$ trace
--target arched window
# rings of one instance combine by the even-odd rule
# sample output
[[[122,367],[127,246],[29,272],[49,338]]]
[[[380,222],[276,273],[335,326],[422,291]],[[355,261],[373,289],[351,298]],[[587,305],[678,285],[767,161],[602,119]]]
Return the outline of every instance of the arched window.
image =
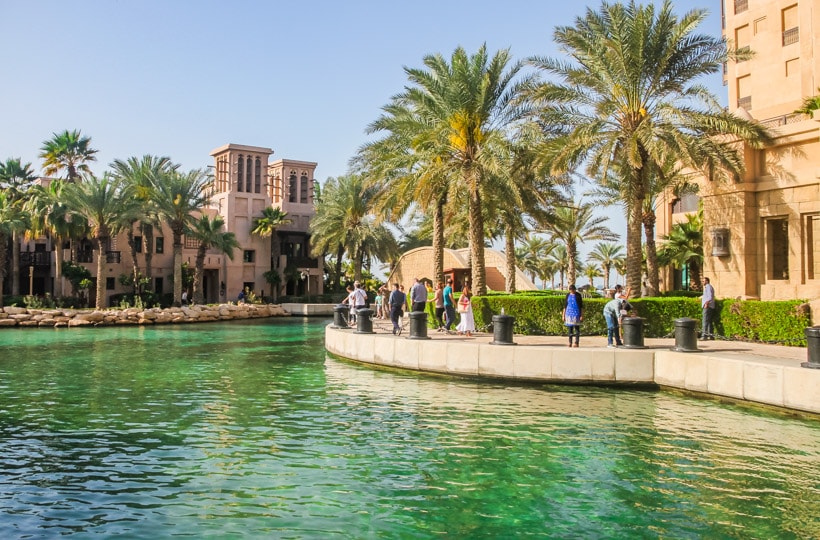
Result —
[[[306,173],[307,172],[303,172],[300,179],[300,203],[308,203],[308,177]]]
[[[255,178],[254,193],[261,193],[261,161],[258,156],[255,161]]]
[[[252,156],[248,156],[247,164],[246,185],[246,192],[252,192],[253,170],[253,161],[251,157]]]
[[[292,203],[297,203],[297,192],[298,188],[297,181],[297,176],[295,171],[291,171],[289,178],[288,201]]]
[[[244,182],[244,157],[240,154],[238,159],[237,176],[237,191],[242,193]]]

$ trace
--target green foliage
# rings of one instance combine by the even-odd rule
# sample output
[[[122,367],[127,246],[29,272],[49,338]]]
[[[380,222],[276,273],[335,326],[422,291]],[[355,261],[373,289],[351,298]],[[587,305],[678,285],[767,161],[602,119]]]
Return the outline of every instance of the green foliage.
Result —
[[[787,345],[798,346],[806,346],[804,330],[811,325],[810,311],[807,304],[800,300],[782,301],[754,301],[724,300],[718,302],[720,314],[716,328],[721,334],[734,339],[741,339],[768,342],[782,342]]]
[[[81,284],[84,280],[89,280],[93,277],[91,272],[82,265],[74,263],[71,261],[64,261],[62,268],[62,275],[72,284],[72,289],[76,292],[89,287],[82,287]]]
[[[730,300],[717,300],[716,326],[717,334],[731,339],[770,342],[782,342],[788,345],[805,346],[804,329],[812,324],[808,305],[799,300],[771,302]],[[472,298],[476,327],[481,328],[491,324],[493,314],[500,314],[503,307],[505,314],[515,317],[514,333],[528,335],[564,335],[565,329],[561,316],[563,307],[563,295],[492,295]],[[702,312],[699,298],[669,297],[658,297],[630,300],[636,315],[644,318],[644,334],[647,338],[671,336],[674,331],[674,320],[686,317],[700,321]],[[609,299],[601,298],[585,298],[581,330],[584,335],[603,335],[607,331],[602,309]]]
[[[55,303],[53,299],[50,294],[47,294],[43,297],[32,295],[27,295],[22,298],[26,308],[32,309],[36,309],[51,308],[55,307]]]

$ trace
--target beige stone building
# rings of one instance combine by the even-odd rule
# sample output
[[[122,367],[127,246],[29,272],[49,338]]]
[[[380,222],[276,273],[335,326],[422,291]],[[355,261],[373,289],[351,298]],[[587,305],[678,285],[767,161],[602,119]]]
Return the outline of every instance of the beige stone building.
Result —
[[[203,289],[207,303],[235,300],[246,286],[258,295],[274,296],[262,274],[274,267],[283,277],[277,296],[285,294],[323,293],[323,270],[318,260],[308,256],[310,243],[309,222],[314,213],[313,197],[314,174],[317,163],[283,159],[270,162],[271,148],[228,144],[209,153],[214,159],[211,201],[204,213],[218,214],[224,219],[226,230],[235,234],[240,245],[232,260],[220,252],[212,251],[206,255]],[[21,246],[20,293],[59,295],[62,289],[69,295],[69,283],[55,273],[53,248],[50,239],[43,237],[24,240]],[[118,276],[131,273],[133,263],[124,232],[111,240],[107,253],[105,281],[108,296],[130,292],[132,288],[121,285]],[[160,294],[172,292],[173,256],[171,230],[165,227],[155,233],[152,267],[153,289]],[[267,206],[281,208],[292,222],[277,229],[276,242],[250,234],[253,222]],[[90,240],[82,240],[77,243],[74,260],[96,274],[95,254]],[[193,269],[198,243],[192,238],[183,239],[183,260]],[[138,264],[144,274],[141,238],[137,235]],[[71,252],[66,244],[63,248],[64,261],[72,258]],[[10,293],[11,280],[9,275],[6,290]],[[293,279],[287,280],[286,269]]]
[[[404,284],[408,291],[415,278],[422,279],[434,285],[434,269],[433,248],[429,246],[413,249],[403,254],[386,280],[390,284],[396,283]],[[469,254],[469,248],[454,250],[445,248],[443,262],[445,278],[449,277],[453,279],[455,289],[460,291],[465,283],[470,281]],[[489,290],[504,291],[506,282],[506,261],[503,253],[495,249],[485,248],[486,283]],[[537,288],[532,282],[520,269],[516,269],[516,290],[536,290]]]
[[[808,0],[722,0],[724,35],[740,48],[750,48],[756,54],[752,59],[738,62],[731,61],[724,67],[724,80],[728,93],[729,108],[739,114],[759,121],[771,129],[775,143],[763,150],[745,149],[746,172],[744,177],[730,182],[700,180],[700,193],[704,209],[704,275],[710,277],[720,297],[757,298],[767,300],[800,298],[811,300],[820,298],[820,118],[796,113],[805,97],[820,93],[820,63],[814,47],[820,37],[820,2]],[[697,210],[697,200],[690,197],[683,200],[663,200],[658,209],[658,233],[668,231],[671,224],[684,218],[685,212]],[[671,279],[663,288],[675,287]]]

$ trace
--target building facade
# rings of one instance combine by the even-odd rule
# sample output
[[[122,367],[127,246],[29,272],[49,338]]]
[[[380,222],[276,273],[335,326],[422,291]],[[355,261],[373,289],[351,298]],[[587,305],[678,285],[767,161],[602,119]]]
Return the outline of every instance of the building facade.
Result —
[[[739,115],[759,121],[771,130],[774,143],[761,150],[743,148],[746,173],[743,177],[728,181],[701,179],[699,183],[704,213],[704,275],[710,277],[720,297],[770,300],[801,298],[811,300],[820,299],[820,117],[795,112],[806,97],[820,94],[820,67],[814,46],[820,36],[820,3],[809,0],[722,0],[723,36],[740,49],[749,49],[755,53],[751,59],[728,62],[724,68],[724,83],[727,88],[729,108]],[[668,198],[658,208],[658,230],[661,234],[693,208],[691,202]],[[665,288],[675,287],[671,277]]]
[[[317,163],[283,159],[270,162],[271,148],[228,144],[210,152],[214,160],[210,202],[201,212],[211,215],[220,215],[225,223],[225,230],[234,233],[240,246],[231,259],[221,252],[212,250],[207,253],[204,267],[203,290],[206,303],[235,301],[240,291],[247,288],[259,296],[278,297],[287,294],[321,294],[323,290],[323,270],[318,259],[309,257],[310,241],[309,225],[314,212],[314,174]],[[41,237],[23,240],[21,244],[20,271],[20,294],[70,295],[68,280],[56,274],[52,239]],[[120,275],[131,275],[134,265],[126,234],[122,233],[110,240],[106,256],[106,287],[108,299],[117,294],[132,292],[132,287],[120,283]],[[172,233],[165,225],[155,232],[151,267],[152,289],[160,295],[172,292],[173,260]],[[254,220],[268,207],[280,208],[290,221],[277,229],[272,239],[251,234]],[[96,274],[96,254],[89,239],[80,239],[72,248],[67,244],[61,246],[64,260],[72,260]],[[196,239],[186,236],[183,240],[183,262],[194,268],[198,244]],[[134,244],[137,249],[137,265],[145,275],[143,245],[138,225],[133,226]],[[263,274],[271,269],[276,270],[283,279],[274,292]],[[9,275],[6,291],[11,292],[11,280]]]

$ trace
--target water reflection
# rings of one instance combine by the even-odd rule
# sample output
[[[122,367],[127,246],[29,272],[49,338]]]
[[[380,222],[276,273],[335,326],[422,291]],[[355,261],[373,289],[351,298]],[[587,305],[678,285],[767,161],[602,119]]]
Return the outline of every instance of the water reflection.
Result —
[[[580,388],[504,386],[378,371],[326,358],[322,344],[322,323],[291,320],[144,329],[101,329],[88,332],[0,332],[0,503],[4,510],[1,537],[80,535],[267,537],[535,537],[811,538],[820,534],[809,503],[818,499],[820,431],[818,425],[660,393]]]

